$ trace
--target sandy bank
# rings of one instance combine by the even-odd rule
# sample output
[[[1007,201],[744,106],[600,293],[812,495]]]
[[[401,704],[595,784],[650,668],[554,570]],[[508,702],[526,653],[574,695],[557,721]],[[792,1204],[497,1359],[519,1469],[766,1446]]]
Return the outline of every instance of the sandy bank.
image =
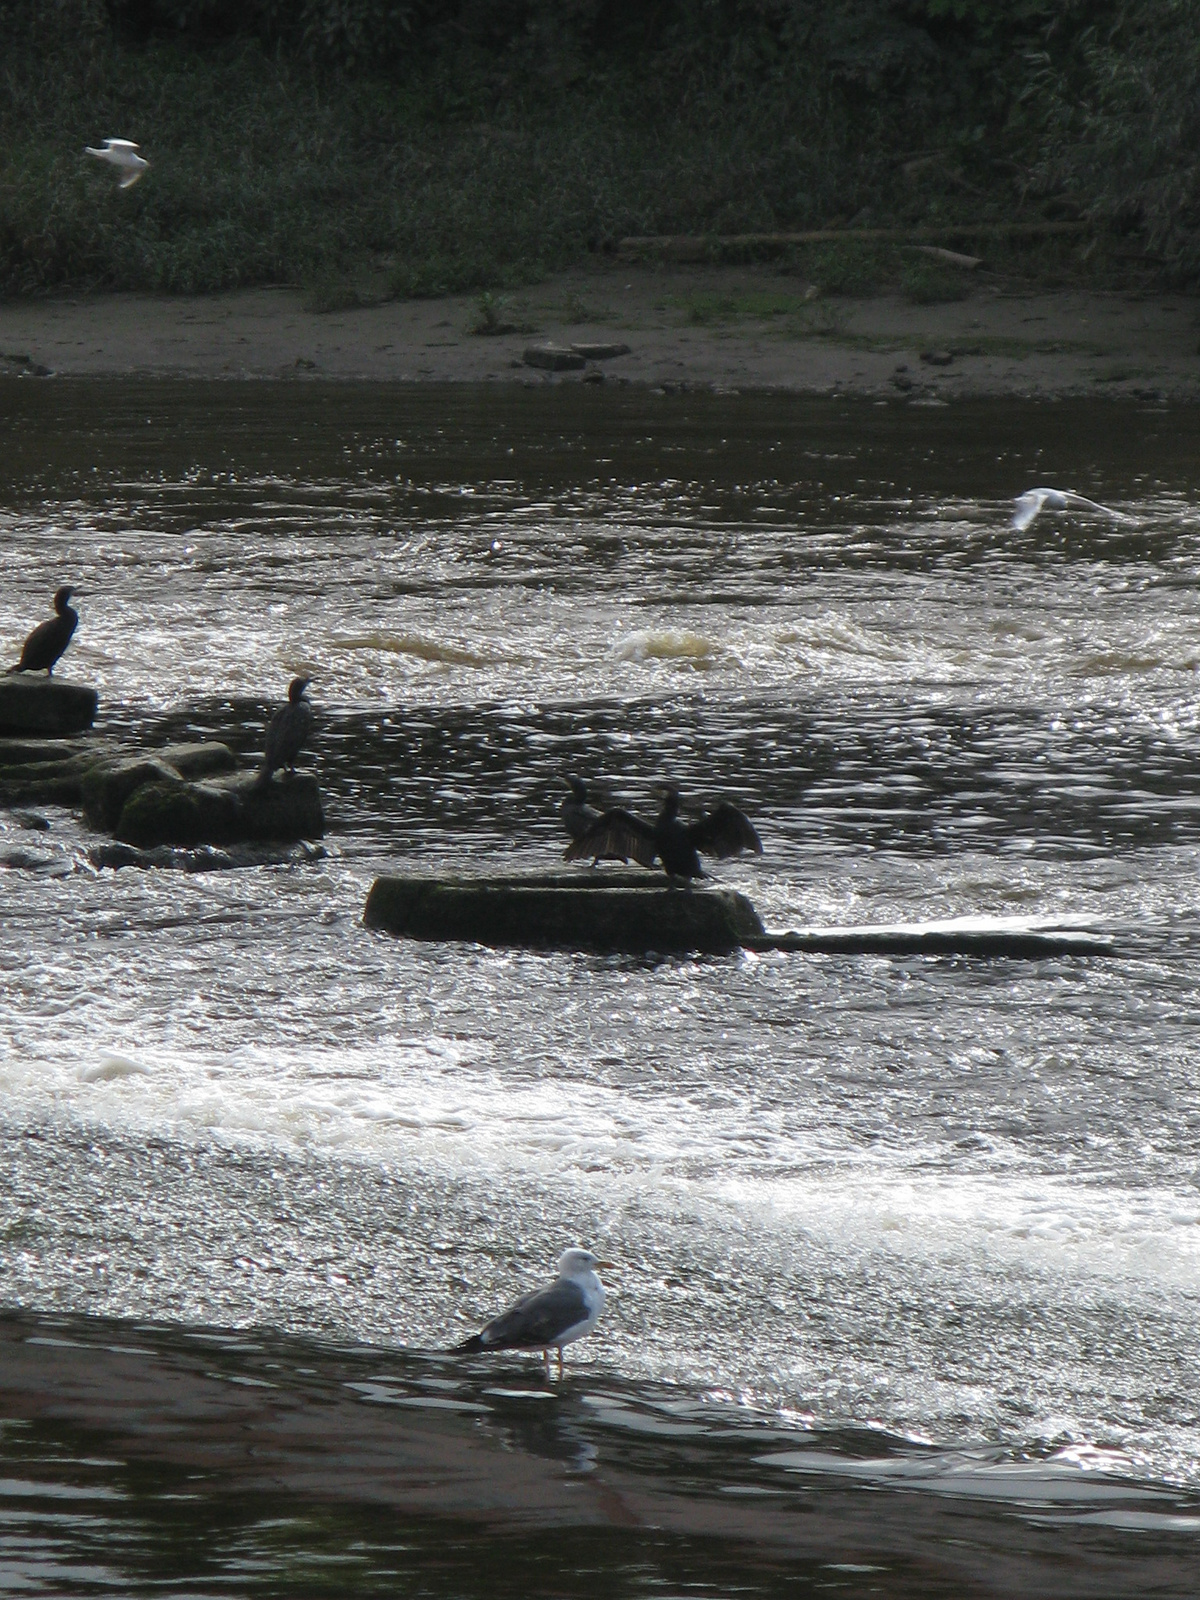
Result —
[[[765,267],[645,267],[606,262],[497,299],[497,320],[517,330],[481,336],[479,296],[400,302],[322,313],[307,309],[300,290],[267,288],[202,298],[102,295],[0,304],[0,373],[11,375],[144,376],[550,383],[584,381],[857,394],[928,401],[973,396],[1105,396],[1200,400],[1197,303],[1184,296],[1072,291],[1029,293],[966,274],[967,298],[947,304],[915,305],[891,294],[861,300],[814,294],[804,283]],[[627,343],[630,353],[572,372],[548,373],[524,364],[524,350],[539,341],[565,345],[602,341]]]

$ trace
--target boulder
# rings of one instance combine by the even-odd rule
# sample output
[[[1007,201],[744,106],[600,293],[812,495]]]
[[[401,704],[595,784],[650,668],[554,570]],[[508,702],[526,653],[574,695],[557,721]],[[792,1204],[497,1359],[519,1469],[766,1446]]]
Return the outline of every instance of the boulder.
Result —
[[[238,764],[234,752],[226,745],[217,740],[198,743],[179,743],[166,746],[153,753],[159,760],[175,770],[182,776],[190,779],[235,771]]]
[[[0,736],[29,734],[53,737],[80,733],[92,726],[98,707],[98,694],[89,687],[39,675],[8,673],[0,677]]]
[[[659,874],[609,885],[618,874],[592,873],[524,878],[379,877],[372,886],[364,912],[365,924],[397,935],[428,940],[460,940],[489,945],[668,953],[687,951],[728,953],[765,932],[751,902],[738,892],[672,886]]]
[[[168,786],[180,782],[180,773],[155,756],[134,757],[109,762],[101,761],[85,770],[80,780],[79,787],[85,818],[91,826],[108,831],[116,829],[127,800],[139,789],[156,783]]]
[[[316,778],[306,772],[291,776],[277,775],[265,784],[259,784],[256,775],[240,775],[219,781],[236,800],[238,809],[238,839],[259,842],[313,840],[323,837],[325,823],[319,788]]]

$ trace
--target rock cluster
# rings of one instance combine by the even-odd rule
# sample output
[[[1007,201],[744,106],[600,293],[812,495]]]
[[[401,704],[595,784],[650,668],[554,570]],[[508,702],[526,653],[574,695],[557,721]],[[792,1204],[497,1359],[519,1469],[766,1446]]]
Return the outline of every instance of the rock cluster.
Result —
[[[0,738],[0,805],[56,804],[81,807],[88,823],[124,844],[144,851],[163,846],[225,845],[247,841],[290,841],[321,838],[325,828],[317,781],[306,774],[259,783],[257,774],[238,770],[237,758],[226,745],[215,742],[171,745],[154,751],[136,751],[96,735],[73,738]]]

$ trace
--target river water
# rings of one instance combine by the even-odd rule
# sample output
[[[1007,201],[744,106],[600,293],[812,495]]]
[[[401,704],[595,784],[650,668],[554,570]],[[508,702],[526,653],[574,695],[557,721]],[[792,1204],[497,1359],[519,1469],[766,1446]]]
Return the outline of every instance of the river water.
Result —
[[[656,1593],[1192,1594],[1200,1556],[1200,1065],[1195,1047],[1200,740],[1196,705],[1200,415],[1150,406],[982,403],[947,408],[625,390],[59,382],[6,384],[0,416],[0,637],[11,652],[61,581],[78,586],[81,625],[64,668],[101,691],[101,728],[151,744],[211,733],[250,753],[293,672],[309,674],[320,720],[311,755],[328,803],[326,848],[218,873],[95,869],[79,819],[50,807],[44,832],[0,811],[0,1346],[1,1589],[48,1594]],[[992,916],[1113,930],[1115,953],[1029,961],[779,955],[655,960],[407,944],[361,928],[365,891],[385,867],[546,868],[562,846],[555,810],[568,770],[645,809],[665,776],[697,801],[726,794],[755,818],[766,854],[714,868],[776,927]],[[301,1482],[295,1438],[269,1483],[223,1461],[185,1490],[198,1422],[164,1422],[184,1381],[321,1409],[340,1441],[386,1426],[372,1461]],[[611,1259],[609,1312],[550,1394],[529,1361],[451,1364],[439,1355],[580,1241]],[[408,1449],[414,1416],[443,1452],[475,1451],[460,1498],[418,1506],[395,1489],[385,1439]],[[1023,534],[1007,527],[1011,496],[1040,482],[1074,487],[1136,520],[1046,514]],[[9,1375],[38,1350],[73,1361],[60,1404]],[[538,1473],[504,1510],[492,1491],[517,1465]],[[206,1338],[225,1365],[196,1367]]]

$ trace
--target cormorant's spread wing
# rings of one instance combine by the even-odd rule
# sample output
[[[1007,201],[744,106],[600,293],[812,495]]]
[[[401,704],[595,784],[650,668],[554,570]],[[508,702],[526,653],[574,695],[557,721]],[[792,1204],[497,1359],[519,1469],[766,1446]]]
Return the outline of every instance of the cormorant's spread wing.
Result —
[[[483,1348],[550,1348],[560,1336],[587,1319],[589,1312],[584,1295],[578,1284],[569,1279],[560,1279],[547,1288],[522,1297],[511,1308],[488,1323],[479,1336]]]
[[[689,839],[698,852],[721,858],[732,856],[746,849],[761,855],[763,847],[756,830],[742,811],[728,802],[723,801],[688,828]]]
[[[580,838],[602,819],[602,813],[596,808],[569,795],[559,806],[559,815],[567,831],[573,840]]]
[[[592,859],[599,857],[631,858],[644,867],[652,867],[657,857],[653,826],[626,810],[616,807],[604,813],[595,824],[573,841],[563,856],[568,861]]]

